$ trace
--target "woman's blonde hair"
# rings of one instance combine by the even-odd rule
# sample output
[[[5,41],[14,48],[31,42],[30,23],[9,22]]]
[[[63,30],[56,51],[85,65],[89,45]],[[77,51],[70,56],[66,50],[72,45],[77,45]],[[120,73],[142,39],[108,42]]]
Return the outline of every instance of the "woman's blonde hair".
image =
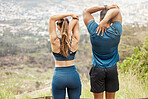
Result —
[[[68,41],[68,31],[69,25],[69,21],[66,17],[65,19],[62,19],[58,20],[57,25],[59,25],[60,26],[62,35],[61,36],[61,43],[60,52],[64,57],[68,57],[69,55],[68,51],[70,48],[70,43]]]

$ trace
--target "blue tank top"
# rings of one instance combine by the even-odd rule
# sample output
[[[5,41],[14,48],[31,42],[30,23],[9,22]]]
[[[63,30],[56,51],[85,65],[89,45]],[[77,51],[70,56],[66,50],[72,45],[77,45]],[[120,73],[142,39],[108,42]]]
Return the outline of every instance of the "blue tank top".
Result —
[[[118,45],[120,41],[120,37],[122,33],[122,26],[121,22],[117,21],[115,21],[109,28],[108,26],[106,33],[105,31],[102,37],[100,32],[100,35],[97,35],[96,31],[97,31],[98,24],[94,21],[90,21],[87,26],[88,31],[90,35],[90,39],[92,47],[93,56],[92,58],[92,62],[93,66],[95,66],[103,68],[107,68],[115,65],[119,60]]]
[[[64,57],[63,55],[59,53],[54,53],[53,51],[54,58],[55,56],[55,60],[60,61],[65,61],[74,60],[76,52],[77,51],[73,52],[70,50],[68,50],[69,56],[68,57]],[[61,39],[59,38],[60,39],[60,43],[61,43]]]

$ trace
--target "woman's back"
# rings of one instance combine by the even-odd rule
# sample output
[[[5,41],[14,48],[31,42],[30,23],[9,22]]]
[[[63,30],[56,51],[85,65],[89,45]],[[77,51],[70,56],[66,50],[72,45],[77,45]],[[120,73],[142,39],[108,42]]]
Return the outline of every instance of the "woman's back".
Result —
[[[69,99],[80,99],[81,91],[81,83],[79,75],[74,64],[74,60],[80,37],[79,33],[79,29],[78,16],[73,14],[68,13],[66,14],[59,14],[51,16],[49,20],[49,32],[52,49],[53,54],[55,58],[55,69],[52,81],[52,91],[53,99],[65,99],[66,94],[66,90],[67,90]],[[56,32],[56,26],[55,24],[57,20],[57,27],[61,36],[61,38],[60,40]],[[64,17],[67,17],[70,16],[72,17],[72,20],[69,22],[67,18]],[[72,36],[71,34],[72,31]],[[63,19],[64,18],[66,19]]]

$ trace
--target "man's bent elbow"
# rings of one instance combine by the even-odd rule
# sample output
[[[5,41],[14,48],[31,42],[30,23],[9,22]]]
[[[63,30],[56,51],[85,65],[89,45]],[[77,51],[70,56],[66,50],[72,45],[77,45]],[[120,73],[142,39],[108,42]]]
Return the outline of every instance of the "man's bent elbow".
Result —
[[[121,11],[118,9],[115,10],[117,14]]]
[[[87,13],[88,13],[87,9],[86,7],[83,11],[83,15]]]

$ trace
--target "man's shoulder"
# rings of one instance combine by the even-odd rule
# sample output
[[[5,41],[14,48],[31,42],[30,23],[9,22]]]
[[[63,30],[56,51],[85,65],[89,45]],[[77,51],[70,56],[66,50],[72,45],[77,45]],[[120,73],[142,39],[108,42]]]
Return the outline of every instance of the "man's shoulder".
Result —
[[[92,20],[87,24],[87,27],[89,27],[93,25],[98,25],[98,23],[96,21]]]
[[[122,23],[119,21],[114,21],[111,26],[111,27],[115,29],[121,34],[122,32]]]
[[[87,26],[87,28],[89,33],[95,32],[98,26],[98,23],[97,23],[93,20],[89,22]]]

